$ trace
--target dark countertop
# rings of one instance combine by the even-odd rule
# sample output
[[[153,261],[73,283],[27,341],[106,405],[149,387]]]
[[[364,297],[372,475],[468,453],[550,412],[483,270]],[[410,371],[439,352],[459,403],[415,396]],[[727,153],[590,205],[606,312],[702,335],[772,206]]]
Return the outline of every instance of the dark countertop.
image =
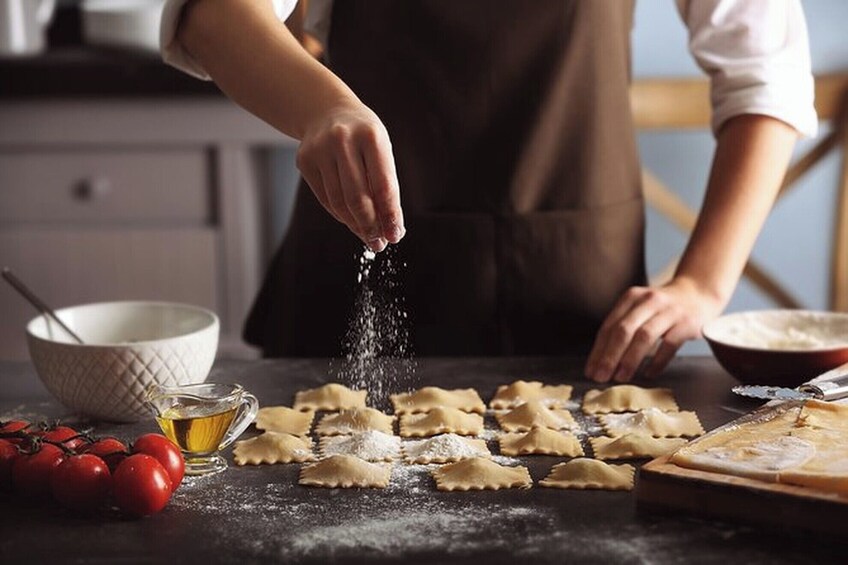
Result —
[[[51,48],[42,55],[16,58],[0,58],[0,101],[21,99],[116,98],[211,96],[223,96],[214,83],[194,78],[163,63],[158,54],[131,50],[101,48],[81,45],[66,45]]]
[[[755,563],[827,561],[842,552],[820,540],[763,531],[754,527],[637,512],[633,493],[543,489],[448,493],[438,492],[425,468],[395,464],[391,486],[384,490],[339,490],[298,487],[299,464],[229,468],[216,476],[186,480],[163,513],[140,520],[127,520],[108,510],[98,517],[79,517],[50,504],[32,507],[14,499],[0,497],[0,560],[4,563],[33,562],[246,562],[356,562],[368,559],[383,562],[512,562],[523,558],[533,563],[562,562],[649,563]],[[577,399],[593,385],[579,378],[581,363],[576,359],[419,359],[414,377],[401,381],[400,388],[434,385],[477,388],[487,402],[497,386],[520,378],[573,383]],[[682,409],[695,409],[709,430],[756,406],[729,392],[735,381],[710,358],[678,358],[656,384],[673,388]],[[258,396],[261,404],[291,404],[295,391],[324,383],[341,363],[322,360],[217,362],[209,381],[240,383]],[[66,417],[63,408],[50,398],[28,363],[0,363],[0,419],[19,417],[34,419]],[[95,435],[114,434],[127,440],[157,428],[152,420],[130,425],[95,424]],[[536,482],[562,457],[521,457]],[[493,418],[486,416],[487,427],[493,427]],[[497,454],[496,441],[489,444]]]

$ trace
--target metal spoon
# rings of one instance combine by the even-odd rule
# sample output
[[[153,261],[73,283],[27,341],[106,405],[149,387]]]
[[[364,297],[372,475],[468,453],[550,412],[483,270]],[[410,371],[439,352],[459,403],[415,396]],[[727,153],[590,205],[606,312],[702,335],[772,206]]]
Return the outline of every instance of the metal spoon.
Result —
[[[16,277],[8,267],[2,268],[2,275],[5,280],[28,301],[38,310],[44,315],[49,316],[79,344],[84,344],[83,340],[65,324],[62,320],[58,318],[54,311],[34,294],[27,286]]]

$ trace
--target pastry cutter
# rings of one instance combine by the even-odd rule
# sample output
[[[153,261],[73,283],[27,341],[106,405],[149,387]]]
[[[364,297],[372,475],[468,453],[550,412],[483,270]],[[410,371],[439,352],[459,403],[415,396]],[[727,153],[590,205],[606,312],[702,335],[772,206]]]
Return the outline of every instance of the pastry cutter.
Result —
[[[780,387],[765,385],[741,385],[731,388],[734,393],[744,396],[769,400],[808,400],[812,399],[830,401],[848,397],[848,362],[794,388]]]

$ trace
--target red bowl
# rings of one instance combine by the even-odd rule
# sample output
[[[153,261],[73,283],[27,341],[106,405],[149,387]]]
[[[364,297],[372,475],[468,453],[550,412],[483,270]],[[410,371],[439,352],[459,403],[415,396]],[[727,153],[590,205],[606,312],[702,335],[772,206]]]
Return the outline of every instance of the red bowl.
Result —
[[[702,332],[716,358],[723,368],[742,383],[794,387],[844,363],[848,362],[848,313],[823,312],[802,310],[764,310],[734,313],[720,317],[704,326]]]

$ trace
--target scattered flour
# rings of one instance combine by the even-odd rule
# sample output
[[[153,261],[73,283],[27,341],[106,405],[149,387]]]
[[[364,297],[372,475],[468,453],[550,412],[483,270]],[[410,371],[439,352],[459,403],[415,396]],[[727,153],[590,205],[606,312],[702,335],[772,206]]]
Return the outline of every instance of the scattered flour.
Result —
[[[186,483],[174,496],[166,513],[198,513],[214,516],[205,538],[218,546],[222,554],[232,547],[239,547],[239,561],[250,562],[260,557],[264,560],[324,562],[345,559],[367,560],[432,555],[464,556],[483,551],[534,552],[533,545],[559,530],[560,520],[553,510],[526,503],[504,503],[479,493],[464,497],[457,503],[457,495],[445,496],[434,491],[428,465],[394,465],[391,485],[386,489],[339,490],[307,489],[286,483],[262,485],[235,485],[218,480],[204,484]],[[515,537],[497,535],[499,531],[520,532],[524,547],[515,547]]]
[[[321,452],[323,457],[339,454],[352,455],[368,461],[381,461],[395,459],[400,456],[401,442],[399,437],[390,435],[376,430],[370,430],[347,436],[335,436],[323,438],[321,445]]]

